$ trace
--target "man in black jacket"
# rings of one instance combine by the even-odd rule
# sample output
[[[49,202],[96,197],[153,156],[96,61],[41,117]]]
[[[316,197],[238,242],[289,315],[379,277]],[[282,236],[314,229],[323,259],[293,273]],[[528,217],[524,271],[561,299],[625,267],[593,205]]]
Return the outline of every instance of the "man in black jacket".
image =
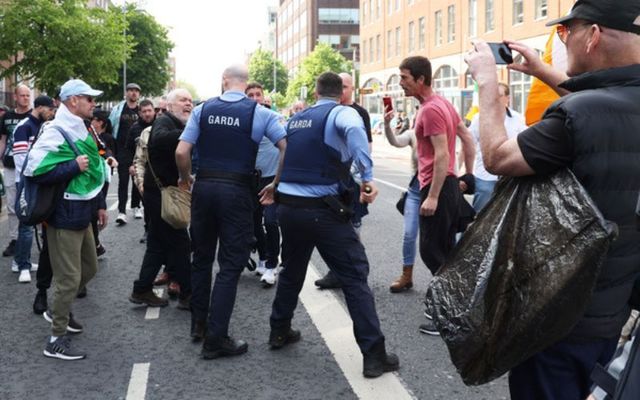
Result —
[[[507,176],[548,175],[562,168],[570,168],[592,198],[606,219],[617,224],[619,235],[612,244],[602,267],[588,307],[569,335],[511,370],[509,380],[511,397],[515,399],[585,399],[589,393],[590,375],[596,363],[606,364],[614,352],[620,332],[630,313],[629,303],[634,283],[640,272],[640,232],[636,231],[634,211],[640,186],[640,115],[638,108],[640,89],[640,1],[578,0],[569,15],[548,24],[557,24],[557,33],[567,47],[568,67],[566,74],[542,63],[535,51],[519,43],[509,42],[511,48],[524,55],[525,63],[509,65],[510,69],[534,75],[564,96],[547,109],[542,120],[513,139],[508,139],[503,123],[505,112],[498,99],[498,84],[494,58],[488,45],[480,40],[474,42],[474,48],[466,57],[472,74],[478,83],[482,117],[480,121],[480,141],[484,163],[490,173]]]
[[[138,113],[140,117],[131,127],[128,132],[125,145],[123,150],[125,154],[120,156],[120,162],[124,162],[126,165],[130,175],[133,176],[134,172],[132,169],[133,158],[138,138],[139,138],[142,131],[149,126],[151,126],[155,118],[154,106],[151,100],[146,99],[139,102],[139,111]],[[140,195],[136,186],[133,183],[131,190],[131,208],[134,210],[134,219],[142,219],[143,215],[140,209]]]
[[[129,298],[131,302],[156,307],[168,306],[168,301],[157,296],[152,290],[154,281],[163,263],[174,272],[174,277],[180,286],[180,291],[178,308],[188,310],[191,293],[190,272],[190,241],[187,229],[175,229],[161,218],[161,195],[159,186],[178,186],[178,171],[175,160],[175,151],[181,134],[192,110],[192,99],[190,93],[183,89],[176,89],[167,96],[167,112],[158,117],[153,124],[150,134],[147,150],[148,154],[143,187],[143,199],[149,218],[147,246],[140,271],[139,278],[134,282],[133,291]]]

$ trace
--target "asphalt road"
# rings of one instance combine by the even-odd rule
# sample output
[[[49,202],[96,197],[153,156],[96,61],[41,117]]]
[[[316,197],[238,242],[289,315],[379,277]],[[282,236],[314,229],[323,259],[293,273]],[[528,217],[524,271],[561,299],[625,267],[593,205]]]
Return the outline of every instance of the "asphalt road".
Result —
[[[101,260],[98,274],[88,286],[88,296],[74,302],[73,313],[86,330],[73,338],[73,346],[88,352],[87,360],[68,362],[45,358],[42,353],[50,327],[46,321],[32,312],[32,303],[36,290],[34,273],[32,284],[18,284],[16,275],[10,271],[11,258],[0,257],[0,341],[0,399],[195,399],[388,399],[403,398],[463,400],[469,399],[508,399],[506,377],[480,387],[465,387],[450,361],[446,347],[440,338],[419,334],[417,326],[424,321],[422,302],[430,275],[420,260],[415,268],[414,289],[401,294],[391,294],[387,287],[401,271],[402,219],[393,206],[410,178],[409,149],[392,149],[376,136],[374,146],[375,174],[381,192],[364,221],[361,233],[371,265],[369,282],[374,294],[388,349],[398,354],[401,362],[400,371],[382,379],[366,380],[360,376],[361,358],[352,341],[350,320],[346,319],[342,293],[321,292],[312,287],[311,275],[324,275],[326,267],[316,252],[293,324],[302,331],[303,341],[279,351],[270,351],[267,344],[269,329],[268,317],[275,290],[261,288],[258,277],[246,270],[241,277],[230,333],[249,342],[249,352],[241,357],[205,361],[199,357],[200,345],[192,344],[189,337],[190,313],[176,309],[174,301],[156,315],[128,301],[133,281],[137,277],[145,246],[137,243],[143,232],[143,224],[130,213],[128,225],[115,227],[115,177],[108,200],[110,225],[100,236],[108,254]],[[0,222],[0,245],[3,249],[7,242],[7,222]],[[32,260],[37,262],[37,250],[34,245]]]

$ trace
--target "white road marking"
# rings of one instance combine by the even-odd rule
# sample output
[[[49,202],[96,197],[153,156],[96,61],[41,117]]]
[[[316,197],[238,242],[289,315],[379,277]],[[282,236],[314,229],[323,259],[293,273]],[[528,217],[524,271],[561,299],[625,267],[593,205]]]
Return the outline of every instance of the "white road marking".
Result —
[[[407,189],[404,187],[399,186],[387,181],[376,178],[374,178],[374,181],[378,182],[391,187],[397,189],[401,191],[405,191]]]
[[[116,200],[112,205],[108,207],[108,211],[112,211],[117,209],[118,207],[118,201]]]
[[[147,307],[145,318],[146,320],[157,319],[159,318],[160,314],[160,308],[162,307]],[[164,289],[160,288],[154,288],[153,290],[154,292],[157,296],[162,298],[164,295]]]
[[[358,398],[365,400],[374,399],[391,399],[398,400],[415,398],[403,384],[396,373],[385,373],[381,377],[373,379],[364,378],[362,374],[362,356],[353,336],[352,322],[347,312],[331,291],[321,291],[314,286],[313,282],[321,277],[315,267],[310,263],[304,285],[300,294],[300,298],[305,308],[311,317],[314,324],[321,334],[328,347]]]
[[[133,365],[129,384],[126,397],[126,400],[144,400],[146,395],[147,384],[149,373],[150,363],[138,363]]]

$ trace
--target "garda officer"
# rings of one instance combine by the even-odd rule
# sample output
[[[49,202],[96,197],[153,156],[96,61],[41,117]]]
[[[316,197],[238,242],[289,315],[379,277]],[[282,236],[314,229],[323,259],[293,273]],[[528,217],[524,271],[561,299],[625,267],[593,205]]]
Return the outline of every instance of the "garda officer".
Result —
[[[342,80],[336,73],[326,72],[318,77],[316,85],[317,104],[297,114],[289,122],[287,128],[287,153],[277,194],[278,214],[282,235],[282,253],[284,268],[280,275],[270,321],[271,327],[269,342],[271,348],[277,349],[300,339],[300,332],[291,328],[291,322],[313,249],[317,248],[341,283],[350,315],[353,321],[356,340],[364,356],[364,376],[377,377],[385,372],[397,370],[400,364],[396,355],[386,353],[384,336],[381,331],[372,293],[367,283],[369,265],[363,246],[350,222],[349,199],[345,197],[344,183],[349,177],[351,163],[355,162],[363,177],[361,202],[371,203],[377,195],[377,190],[372,181],[372,162],[362,119],[353,108],[337,105],[342,93]]]
[[[253,189],[255,185],[254,172],[258,145],[264,135],[279,148],[282,161],[286,144],[284,126],[280,116],[246,97],[244,93],[247,86],[248,72],[245,66],[231,66],[223,72],[223,95],[209,100],[195,108],[181,137],[176,153],[181,188],[188,188],[191,184],[191,154],[194,147],[198,157],[198,169],[193,187],[191,230],[193,246],[192,283],[192,336],[194,340],[204,339],[202,354],[205,359],[244,354],[247,350],[245,341],[232,339],[227,332],[234,305],[238,280],[249,256],[253,238]],[[261,202],[272,202],[275,186],[279,181],[280,167],[272,183],[263,189],[259,194]],[[212,269],[218,240],[220,247],[218,258],[219,271],[211,291]]]

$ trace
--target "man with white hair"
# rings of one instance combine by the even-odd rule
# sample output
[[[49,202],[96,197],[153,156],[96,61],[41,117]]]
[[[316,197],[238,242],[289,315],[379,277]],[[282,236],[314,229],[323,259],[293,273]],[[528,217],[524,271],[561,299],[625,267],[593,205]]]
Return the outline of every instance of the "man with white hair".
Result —
[[[168,301],[157,296],[153,291],[153,283],[162,265],[166,265],[179,285],[178,308],[188,310],[191,291],[190,274],[190,241],[187,229],[175,229],[161,218],[161,199],[160,186],[178,186],[178,170],[174,156],[178,141],[192,110],[192,96],[186,89],[175,89],[167,95],[167,110],[154,121],[149,136],[147,147],[147,158],[143,186],[143,198],[149,221],[145,253],[138,278],[133,285],[133,290],[129,298],[130,302],[155,307],[162,307],[168,305]]]
[[[194,340],[203,340],[202,357],[207,359],[244,354],[248,347],[245,341],[232,339],[229,334],[229,324],[235,301],[238,279],[248,260],[253,241],[253,200],[258,182],[254,174],[259,143],[265,136],[280,149],[279,166],[272,182],[259,193],[261,203],[270,205],[279,180],[286,143],[282,118],[244,95],[248,82],[248,72],[245,66],[238,65],[227,68],[223,74],[223,95],[208,100],[194,109],[176,151],[176,159],[180,173],[180,186],[188,190],[192,183],[191,170],[192,149],[198,152],[198,169],[193,188],[191,229],[193,244],[192,282],[193,294],[191,303],[192,313],[192,336]],[[218,256],[219,271],[211,291],[212,269],[218,243],[221,247]]]

